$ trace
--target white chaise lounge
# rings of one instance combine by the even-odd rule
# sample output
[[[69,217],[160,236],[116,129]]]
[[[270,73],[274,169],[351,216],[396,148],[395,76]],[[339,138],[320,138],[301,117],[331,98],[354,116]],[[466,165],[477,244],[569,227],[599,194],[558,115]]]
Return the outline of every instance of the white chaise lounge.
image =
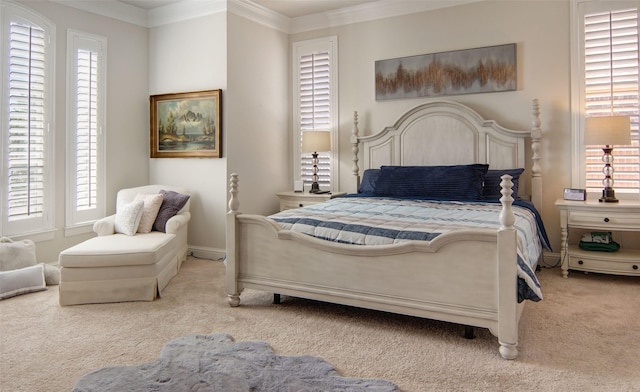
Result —
[[[158,194],[162,190],[166,191],[158,217],[172,215],[166,222],[164,228],[157,226],[165,222],[154,218],[153,231],[131,235],[116,232],[116,214],[112,215],[96,222],[93,227],[96,236],[61,252],[59,256],[61,275],[59,290],[59,305],[68,305],[133,301],[153,301],[177,273],[187,254],[187,234],[188,230],[190,199],[184,200],[188,194],[184,189],[162,185],[149,185],[119,190],[117,196],[117,206],[127,205],[142,196]],[[173,206],[175,215],[166,208]],[[181,208],[179,202],[185,203]]]

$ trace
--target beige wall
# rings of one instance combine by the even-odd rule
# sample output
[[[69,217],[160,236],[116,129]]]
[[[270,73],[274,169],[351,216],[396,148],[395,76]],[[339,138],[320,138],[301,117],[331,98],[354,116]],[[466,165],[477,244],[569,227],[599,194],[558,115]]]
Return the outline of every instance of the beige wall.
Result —
[[[291,105],[289,99],[290,92],[288,51],[290,47],[288,43],[288,35],[228,12],[228,80],[229,92],[226,97],[227,117],[226,144],[228,151],[228,173],[238,173],[240,181],[240,210],[246,213],[271,214],[278,210],[279,202],[274,193],[292,188],[290,135],[289,126]]]
[[[262,214],[271,214],[278,211],[279,202],[276,193],[293,187],[291,175],[291,157],[289,123],[290,117],[288,52],[289,48],[288,35],[266,27],[229,12],[229,49],[227,59],[229,66],[229,92],[227,102],[228,127],[227,144],[229,151],[228,174],[238,173],[240,181],[240,210],[247,213]]]
[[[191,191],[194,198],[191,205],[192,219],[190,223],[188,243],[194,254],[205,257],[222,257],[225,249],[225,220],[227,209],[227,187],[229,174],[236,171],[241,177],[241,206],[243,211],[269,215],[277,210],[278,201],[274,193],[289,188],[289,176],[284,172],[289,169],[288,114],[288,36],[231,13],[219,13],[150,29],[150,61],[149,74],[150,94],[218,89],[222,89],[222,159],[150,159],[150,181],[183,186]]]
[[[149,95],[217,89],[222,89],[222,142],[227,134],[225,110],[227,86],[227,28],[226,13],[221,12],[197,18],[161,26],[149,29],[149,70],[144,75],[149,75]],[[228,151],[223,145],[222,158],[195,159],[191,158],[158,158],[150,159],[150,171],[149,182],[184,187],[192,194],[188,244],[197,256],[219,258],[224,254],[225,211],[223,207],[226,202],[226,172]],[[149,158],[149,145],[144,151]],[[148,141],[149,124],[146,128]],[[145,115],[149,115],[146,108]]]
[[[531,129],[531,99],[540,99],[544,143],[540,151],[542,158],[544,198],[541,212],[555,251],[559,251],[559,215],[553,203],[570,183],[569,40],[569,1],[531,1],[521,2],[487,1],[460,6],[294,35],[291,41],[337,35],[339,48],[340,122],[340,191],[355,191],[355,183],[351,174],[351,152],[349,141],[354,109],[359,111],[359,128],[362,134],[372,134],[393,123],[403,112],[432,98],[397,100],[376,102],[374,92],[374,64],[376,60],[510,43],[517,43],[518,90],[513,92],[494,93],[438,97],[470,105],[486,118],[497,120],[501,125],[516,129]]]

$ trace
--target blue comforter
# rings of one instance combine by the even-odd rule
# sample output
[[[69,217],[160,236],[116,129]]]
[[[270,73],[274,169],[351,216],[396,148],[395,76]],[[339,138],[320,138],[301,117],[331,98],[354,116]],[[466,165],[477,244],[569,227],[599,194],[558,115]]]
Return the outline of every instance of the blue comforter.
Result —
[[[285,229],[336,242],[361,245],[374,245],[391,244],[414,240],[430,241],[440,234],[466,228],[488,228],[497,230],[500,226],[499,219],[502,204],[494,202],[467,202],[370,197],[340,197],[322,203],[300,208],[283,211],[270,217]],[[534,272],[543,247],[549,249],[547,237],[537,212],[530,203],[514,203],[513,209],[516,217],[515,227],[518,234],[517,258],[518,274],[518,302],[526,299],[537,301],[542,299],[541,287]]]

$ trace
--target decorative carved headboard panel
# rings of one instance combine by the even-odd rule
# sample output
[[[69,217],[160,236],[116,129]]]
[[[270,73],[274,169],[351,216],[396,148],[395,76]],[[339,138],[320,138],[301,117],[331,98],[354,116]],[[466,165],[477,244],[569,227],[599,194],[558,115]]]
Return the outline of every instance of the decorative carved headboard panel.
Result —
[[[492,120],[486,120],[471,108],[459,103],[447,101],[434,101],[420,105],[410,110],[400,117],[393,126],[389,126],[374,135],[358,136],[357,113],[354,113],[354,125],[351,140],[354,157],[353,173],[360,183],[359,151],[362,151],[362,170],[370,168],[378,168],[383,165],[447,165],[481,163],[488,163],[491,169],[505,169],[525,167],[525,139],[531,138],[534,153],[532,174],[529,178],[539,177],[540,171],[538,164],[537,148],[540,138],[538,101],[533,101],[534,128],[530,131],[513,130],[502,127]],[[536,192],[533,188],[532,195],[535,203]]]

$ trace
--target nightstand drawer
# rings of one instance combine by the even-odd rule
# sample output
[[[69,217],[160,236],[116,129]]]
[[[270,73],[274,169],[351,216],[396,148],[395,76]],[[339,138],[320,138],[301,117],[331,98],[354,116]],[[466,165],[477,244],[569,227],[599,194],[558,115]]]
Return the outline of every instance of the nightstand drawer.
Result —
[[[344,192],[322,193],[307,193],[286,191],[288,192],[284,192],[276,193],[280,201],[280,210],[283,211],[289,209],[293,209],[308,206],[326,201],[334,197],[341,196],[345,194]]]
[[[280,210],[282,210],[293,209],[315,204],[325,200],[318,201],[316,200],[280,200]]]
[[[605,212],[593,213],[578,211],[569,211],[568,221],[568,225],[574,227],[599,228],[612,230],[616,229],[621,230],[637,230],[640,223],[639,220],[640,215],[636,214],[629,214]]]
[[[596,253],[592,256],[584,257],[584,255],[569,255],[569,269],[575,269],[583,271],[595,272],[612,274],[635,275],[640,275],[640,260],[635,261],[607,259],[600,259]]]

